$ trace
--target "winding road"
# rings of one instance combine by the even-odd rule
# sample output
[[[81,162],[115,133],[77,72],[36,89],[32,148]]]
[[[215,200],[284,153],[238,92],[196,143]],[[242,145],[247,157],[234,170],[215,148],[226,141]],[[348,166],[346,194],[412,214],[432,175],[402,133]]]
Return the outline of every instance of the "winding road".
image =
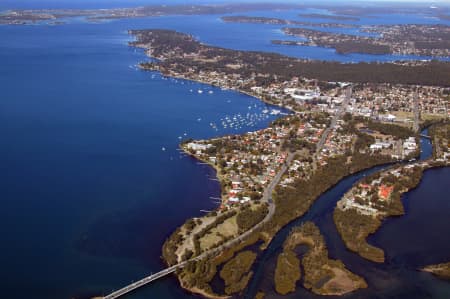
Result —
[[[118,298],[156,280],[175,272],[179,269],[185,267],[188,263],[198,261],[218,253],[241,242],[261,227],[272,218],[275,212],[275,205],[272,198],[273,191],[294,158],[294,154],[289,153],[284,164],[282,166],[280,170],[274,177],[265,190],[261,199],[262,202],[268,202],[268,212],[264,219],[249,230],[220,246],[205,252],[195,257],[188,260],[172,266],[154,274],[152,274],[138,281],[132,283],[103,297],[105,299],[113,299]]]
[[[113,299],[118,298],[156,280],[171,274],[184,267],[191,262],[195,262],[216,254],[241,242],[253,233],[260,228],[272,218],[275,212],[275,205],[272,198],[273,191],[292,162],[294,155],[293,153],[289,153],[281,168],[270,183],[265,189],[260,202],[266,202],[268,205],[268,212],[264,219],[249,230],[220,246],[207,251],[199,255],[188,260],[172,266],[154,274],[152,274],[138,281],[132,283],[103,297],[105,299]],[[352,95],[352,89],[350,85],[346,90],[345,98],[342,104],[332,119],[329,127],[325,129],[317,145],[315,157],[319,154],[329,135],[334,129],[337,123],[337,121],[344,113]]]

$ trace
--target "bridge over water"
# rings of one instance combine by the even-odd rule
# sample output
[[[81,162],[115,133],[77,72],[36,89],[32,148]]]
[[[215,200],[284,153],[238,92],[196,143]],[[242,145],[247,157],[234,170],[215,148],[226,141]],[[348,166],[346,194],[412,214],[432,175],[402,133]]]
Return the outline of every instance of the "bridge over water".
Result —
[[[272,199],[272,194],[275,187],[279,182],[284,173],[290,165],[294,157],[294,153],[289,153],[285,163],[264,191],[263,196],[260,201],[268,203],[268,212],[264,219],[249,230],[220,246],[205,252],[189,260],[170,267],[159,272],[146,277],[140,280],[126,286],[102,298],[107,299],[116,299],[154,281],[171,274],[184,267],[190,262],[198,261],[213,255],[239,243],[249,236],[272,218],[275,212],[275,205]],[[322,139],[317,145],[316,154],[320,152],[328,135],[335,127],[338,119],[342,116],[351,97],[352,93],[352,90],[350,86],[346,91],[346,97],[341,107],[332,120],[330,125],[326,130],[322,137]]]
[[[272,200],[272,192],[284,173],[288,168],[294,157],[294,154],[290,153],[287,158],[285,163],[266,189],[261,200],[268,203],[268,212],[264,219],[249,230],[220,246],[205,252],[187,261],[182,262],[158,272],[126,286],[102,298],[107,299],[115,299],[120,297],[154,281],[164,277],[175,272],[179,269],[181,269],[189,263],[201,260],[218,253],[241,242],[253,233],[272,218],[275,212],[275,205]]]
[[[126,286],[116,291],[102,298],[106,299],[113,299],[118,298],[139,288],[156,280],[166,276],[184,267],[188,262],[186,261],[163,270],[157,273],[153,274],[133,283]]]

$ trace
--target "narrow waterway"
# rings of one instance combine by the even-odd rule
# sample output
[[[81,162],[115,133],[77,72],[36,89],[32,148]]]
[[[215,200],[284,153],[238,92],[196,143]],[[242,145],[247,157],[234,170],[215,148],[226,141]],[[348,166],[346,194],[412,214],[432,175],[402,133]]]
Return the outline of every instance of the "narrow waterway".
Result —
[[[373,242],[384,249],[388,258],[385,264],[378,264],[370,262],[347,250],[338,233],[334,224],[332,214],[337,202],[357,181],[363,177],[389,167],[385,165],[372,168],[347,177],[318,198],[308,212],[282,229],[275,237],[267,249],[260,257],[254,269],[254,276],[244,298],[253,298],[258,291],[264,291],[267,298],[322,298],[304,289],[299,282],[297,291],[287,296],[280,296],[275,293],[273,281],[277,256],[282,250],[282,244],[293,227],[298,226],[307,221],[313,221],[320,229],[326,241],[330,258],[342,260],[351,271],[364,277],[369,284],[369,288],[346,295],[345,298],[449,298],[450,292],[450,285],[433,277],[429,274],[417,271],[417,267],[425,264],[424,254],[431,253],[426,262],[435,263],[446,259],[450,260],[450,245],[449,238],[442,235],[442,232],[449,231],[450,227],[448,223],[449,200],[445,196],[445,183],[441,182],[437,184],[435,179],[448,177],[450,168],[433,169],[426,171],[422,181],[418,188],[408,193],[403,197],[403,201],[406,205],[407,216],[389,219],[369,242]],[[432,227],[436,230],[438,224],[442,225],[434,234],[428,234],[427,246],[415,246],[411,251],[408,237],[417,241],[415,245],[421,244],[420,235],[414,238],[416,228],[421,227],[421,232],[427,237],[427,228]],[[432,146],[430,140],[421,137],[421,148],[420,161],[429,158],[432,153]],[[429,206],[426,214],[422,214],[424,205]],[[437,217],[429,218],[434,211]],[[423,192],[430,195],[423,198]],[[423,134],[427,135],[427,130],[423,130]],[[431,188],[435,192],[428,193]],[[427,205],[423,202],[426,197]],[[441,234],[440,239],[436,234]],[[408,225],[415,223],[413,227]]]
[[[206,15],[129,19],[91,24],[75,18],[64,25],[16,26],[0,26],[2,41],[0,45],[2,99],[0,103],[0,130],[3,142],[0,151],[0,162],[2,166],[0,196],[2,207],[0,211],[0,232],[3,238],[1,257],[2,295],[9,299],[21,299],[25,290],[35,299],[62,298],[87,298],[106,293],[161,269],[165,266],[160,258],[162,243],[187,218],[202,215],[201,209],[213,209],[216,205],[210,198],[221,194],[211,167],[198,165],[196,160],[181,155],[177,150],[181,138],[201,139],[256,130],[266,127],[277,116],[271,115],[247,126],[215,130],[210,124],[219,124],[223,119],[256,114],[271,107],[254,98],[193,82],[165,78],[156,73],[143,72],[136,69],[135,64],[148,59],[141,51],[128,47],[128,29],[159,28],[173,29],[193,35],[204,43],[232,49],[274,52],[294,57],[345,62],[407,60],[427,57],[356,54],[342,55],[329,48],[274,45],[269,40],[287,38],[280,29],[285,25],[273,25],[226,23],[217,15]],[[0,2],[0,9],[67,7],[78,8],[123,7],[131,5],[128,1],[55,1],[5,0]],[[151,298],[176,299],[197,297],[182,290],[174,276],[168,276],[126,296],[134,299]],[[321,225],[327,221],[336,201],[360,176],[345,180],[321,198],[308,215]],[[449,23],[420,14],[390,15],[362,18],[357,24]],[[254,12],[254,16],[263,16],[296,19],[299,13],[327,13],[327,10],[305,10],[297,11]],[[449,178],[449,170],[435,178],[427,173],[423,182],[431,182],[432,191],[441,192],[433,184]],[[273,271],[261,267],[259,284],[255,284],[255,291],[266,282],[260,279],[266,277],[269,289]],[[278,247],[274,245],[266,257],[269,269]],[[336,238],[337,248],[343,248],[335,233],[326,231],[326,238]],[[394,248],[386,248],[388,257],[397,259]],[[144,2],[161,3],[156,0],[135,0],[133,6]],[[443,226],[436,233],[449,231]],[[385,244],[382,236],[375,241]],[[277,242],[281,244],[284,239],[281,234]],[[350,255],[349,259],[358,261],[357,257]]]

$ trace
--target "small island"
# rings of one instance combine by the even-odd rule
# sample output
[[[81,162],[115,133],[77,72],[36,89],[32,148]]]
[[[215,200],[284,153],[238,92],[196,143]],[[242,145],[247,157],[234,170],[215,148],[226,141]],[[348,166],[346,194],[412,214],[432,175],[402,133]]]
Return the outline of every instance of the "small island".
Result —
[[[306,213],[317,198],[347,175],[381,164],[408,159],[418,153],[416,128],[420,119],[416,117],[419,107],[429,119],[446,117],[446,103],[450,90],[439,85],[441,80],[448,81],[448,76],[439,76],[450,64],[442,62],[425,63],[345,64],[301,60],[271,53],[238,51],[201,44],[189,35],[168,30],[138,30],[129,32],[137,38],[131,45],[144,49],[153,60],[140,65],[143,70],[158,71],[167,76],[197,81],[242,92],[256,97],[268,103],[289,109],[291,113],[271,123],[268,128],[239,135],[232,135],[206,140],[184,140],[180,148],[194,158],[214,167],[221,185],[221,195],[218,199],[218,209],[198,218],[188,220],[169,237],[163,247],[163,258],[169,266],[178,267],[177,276],[183,288],[210,298],[241,294],[252,274],[250,270],[255,261],[252,253],[259,255],[282,227]],[[279,258],[280,265],[290,265],[289,271],[278,271],[281,276],[295,268],[297,264],[292,254],[285,254]],[[222,270],[236,263],[235,258],[243,265],[230,276]],[[429,80],[433,86],[415,86],[399,84],[408,82]],[[326,80],[333,77],[356,80],[352,83]],[[212,280],[223,281],[224,289],[213,288]],[[429,68],[434,72],[428,77],[416,74]],[[351,275],[342,270],[346,282]],[[298,271],[291,279],[295,282],[299,276]],[[341,285],[335,293],[344,293]],[[272,109],[272,113],[281,114],[280,110]],[[374,71],[367,78],[367,69]],[[345,284],[351,289],[357,285]],[[232,287],[230,281],[237,286]]]
[[[251,251],[242,251],[224,265],[220,273],[220,277],[224,280],[225,286],[225,294],[231,294],[236,293],[242,291],[247,285],[249,281],[252,276],[252,272],[250,270],[256,258],[257,254]]]
[[[333,212],[333,219],[339,233],[348,249],[373,262],[382,263],[386,260],[383,250],[372,245],[367,240],[382,224],[386,218],[405,214],[401,196],[419,185],[424,170],[436,167],[448,167],[450,163],[450,127],[449,118],[450,88],[450,63],[446,61],[398,61],[386,63],[343,63],[302,59],[267,52],[231,50],[202,43],[191,35],[170,30],[151,29],[128,31],[136,39],[128,45],[143,49],[149,58],[139,64],[140,70],[169,77],[209,84],[224,90],[233,90],[259,99],[267,105],[256,114],[266,119],[271,115],[280,116],[264,128],[253,131],[210,138],[180,140],[179,152],[193,163],[208,165],[215,172],[221,193],[211,198],[216,204],[215,208],[179,224],[162,245],[162,260],[168,267],[101,298],[116,298],[173,273],[185,290],[209,298],[243,298],[261,258],[266,258],[280,244],[271,240],[285,236],[283,229],[310,211],[315,214],[322,202],[310,209],[318,198],[346,177],[377,166],[384,169],[357,181],[339,201]],[[65,23],[67,18],[81,17],[93,22],[117,19],[181,15],[218,15],[225,22],[249,23],[286,26],[283,30],[293,40],[273,40],[273,44],[335,48],[340,54],[359,53],[450,57],[450,26],[425,24],[413,25],[362,25],[342,23],[320,23],[264,17],[230,15],[254,10],[299,8],[305,6],[286,4],[235,4],[212,5],[158,5],[130,8],[79,10],[62,9],[14,10],[0,14],[0,24],[15,25],[43,24],[58,25]],[[350,266],[333,256],[325,234],[310,220],[293,229],[285,240],[273,271],[275,291],[282,295],[293,294],[301,284],[311,295],[342,296],[368,287],[362,273],[353,273]],[[369,8],[358,10],[345,6],[339,15],[306,14],[301,17],[329,19],[339,21],[358,21],[354,15],[371,13]],[[242,119],[227,116],[209,125],[214,129],[222,128],[243,129]],[[444,279],[450,279],[450,262],[427,266],[422,269]],[[420,138],[429,138],[433,145],[432,157],[416,161],[420,153]],[[357,35],[321,31],[308,28],[348,28],[360,30]],[[207,93],[198,85],[198,90],[189,90],[199,96],[208,96],[219,91],[211,88]],[[254,298],[264,299],[265,294],[260,291]],[[428,133],[418,133],[424,128],[429,128]],[[255,286],[270,292],[264,286]]]
[[[446,76],[450,69],[450,64],[445,62],[413,62],[344,64],[332,62],[302,60],[271,53],[232,50],[202,44],[190,35],[169,30],[153,30],[129,31],[137,39],[129,44],[144,49],[151,60],[140,64],[141,70],[160,72],[164,76],[196,81],[238,91],[255,97],[273,106],[262,112],[277,115],[289,111],[286,115],[272,122],[267,128],[243,134],[224,136],[207,140],[185,140],[180,144],[181,150],[195,159],[211,165],[216,171],[221,187],[221,195],[217,199],[217,209],[201,217],[189,219],[169,236],[163,246],[163,257],[169,269],[175,269],[182,288],[209,298],[240,295],[246,287],[252,275],[251,269],[256,260],[252,256],[261,254],[280,229],[307,212],[318,197],[346,176],[377,165],[407,160],[418,154],[418,129],[422,121],[433,121],[447,117],[447,104],[450,94],[450,77]],[[280,257],[280,265],[291,265],[290,270],[296,267],[295,257],[287,254]],[[243,263],[232,275],[223,271],[236,263]],[[442,148],[444,162],[448,158]],[[297,281],[298,273],[290,279]],[[221,281],[219,288],[214,282]],[[223,126],[230,124],[225,119]],[[210,123],[213,128],[218,124]],[[278,273],[283,276],[284,270]]]
[[[369,150],[371,143],[375,141],[368,135],[362,132],[357,118],[346,115],[337,121],[337,125],[328,131],[323,129],[332,124],[323,113],[308,113],[285,117],[273,122],[269,128],[241,135],[234,135],[208,140],[187,140],[182,145],[183,150],[196,158],[209,164],[216,169],[222,188],[222,197],[219,209],[202,217],[189,220],[172,234],[164,245],[163,256],[169,265],[175,265],[208,254],[211,258],[192,261],[180,271],[179,278],[183,287],[197,293],[214,298],[218,296],[238,294],[246,285],[251,274],[248,272],[255,259],[251,258],[246,259],[246,266],[234,271],[234,280],[239,287],[232,287],[225,273],[218,272],[219,265],[233,263],[233,256],[240,256],[247,246],[263,241],[258,249],[262,251],[279,229],[292,220],[304,214],[320,194],[348,174],[370,166],[395,160],[398,152],[391,149],[374,153]],[[325,263],[320,278],[329,268],[339,279],[339,283],[333,280],[322,287],[312,290],[319,293],[343,294],[353,290],[356,286],[363,287],[363,283],[350,283],[358,280],[342,269],[343,264],[331,260]],[[276,271],[278,277],[289,277],[293,283],[300,278],[300,273],[294,271],[297,265],[297,258],[287,250],[279,258],[278,263],[285,266]],[[218,273],[225,284],[224,294],[218,293],[210,287],[210,283]],[[305,270],[305,281],[313,281],[316,274]],[[312,261],[317,259],[317,251],[310,255]],[[237,238],[239,242],[232,245],[228,244]],[[313,243],[315,248],[322,243]],[[218,254],[209,255],[212,250]],[[281,287],[280,294],[286,290]],[[278,181],[278,187],[273,188]],[[317,151],[318,145],[322,149]]]
[[[364,279],[348,270],[340,260],[329,259],[327,250],[324,239],[320,232],[319,228],[312,222],[307,222],[293,229],[283,245],[283,252],[279,255],[277,266],[275,272],[275,288],[278,293],[285,294],[295,291],[297,282],[300,278],[300,262],[294,251],[296,247],[304,245],[308,247],[307,252],[302,256],[301,262],[304,272],[303,286],[318,295],[343,295],[362,288],[366,288],[367,284]]]

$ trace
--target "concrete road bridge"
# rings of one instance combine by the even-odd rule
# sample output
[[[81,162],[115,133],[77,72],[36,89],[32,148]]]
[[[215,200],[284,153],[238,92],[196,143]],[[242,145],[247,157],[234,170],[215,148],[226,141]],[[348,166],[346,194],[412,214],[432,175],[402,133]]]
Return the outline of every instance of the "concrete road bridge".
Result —
[[[290,153],[287,158],[281,169],[274,178],[265,190],[261,201],[268,203],[268,212],[264,219],[249,230],[220,246],[205,252],[191,259],[172,266],[161,271],[150,275],[138,281],[132,283],[103,297],[105,299],[115,299],[125,295],[141,287],[175,272],[180,269],[186,266],[188,263],[198,261],[218,253],[241,242],[262,226],[272,218],[275,212],[275,205],[272,199],[272,194],[274,189],[293,160],[294,154]]]
[[[152,274],[138,281],[132,283],[103,297],[105,299],[115,299],[125,295],[135,290],[156,280],[160,279],[181,269],[191,262],[195,262],[216,254],[243,241],[247,237],[260,228],[272,218],[275,212],[275,205],[272,199],[272,195],[275,188],[290,165],[294,157],[294,153],[289,153],[285,162],[282,166],[280,170],[264,191],[261,201],[268,203],[268,212],[264,219],[249,230],[220,246],[205,252],[195,257],[165,269],[157,273]],[[332,118],[330,126],[326,129],[317,145],[316,151],[316,155],[320,152],[328,136],[335,127],[338,119],[340,119],[344,113],[352,95],[352,88],[350,85],[346,90],[345,98],[341,106],[333,118]]]

